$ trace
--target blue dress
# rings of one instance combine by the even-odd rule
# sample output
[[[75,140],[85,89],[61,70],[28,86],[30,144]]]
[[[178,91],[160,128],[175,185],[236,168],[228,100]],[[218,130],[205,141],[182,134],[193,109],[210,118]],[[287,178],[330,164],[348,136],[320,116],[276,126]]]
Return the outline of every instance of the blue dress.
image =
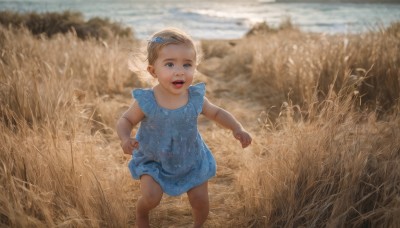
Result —
[[[192,188],[205,182],[216,174],[216,162],[210,150],[203,140],[197,128],[197,120],[199,115],[202,111],[204,101],[205,87],[205,83],[200,83],[189,87],[189,98],[187,104],[177,109],[172,110],[161,107],[157,103],[152,89],[134,89],[133,95],[145,115],[136,134],[136,138],[139,143],[139,148],[134,150],[129,166],[130,171],[134,179],[140,179],[141,175],[146,174],[152,176],[155,181],[159,184],[165,193],[172,196],[176,196],[186,192]]]

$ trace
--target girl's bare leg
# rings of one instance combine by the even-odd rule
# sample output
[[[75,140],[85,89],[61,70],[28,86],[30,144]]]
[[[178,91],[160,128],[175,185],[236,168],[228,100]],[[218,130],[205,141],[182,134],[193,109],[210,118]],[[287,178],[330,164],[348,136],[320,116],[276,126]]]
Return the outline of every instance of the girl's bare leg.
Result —
[[[137,202],[136,211],[136,224],[138,228],[145,228],[150,227],[149,222],[149,212],[159,204],[162,198],[163,192],[160,186],[151,176],[147,175],[142,175],[140,179],[140,186],[142,195]]]
[[[208,186],[208,182],[206,182],[189,190],[187,193],[191,207],[192,207],[192,213],[194,217],[194,227],[197,228],[201,227],[207,219],[209,211],[209,207]]]

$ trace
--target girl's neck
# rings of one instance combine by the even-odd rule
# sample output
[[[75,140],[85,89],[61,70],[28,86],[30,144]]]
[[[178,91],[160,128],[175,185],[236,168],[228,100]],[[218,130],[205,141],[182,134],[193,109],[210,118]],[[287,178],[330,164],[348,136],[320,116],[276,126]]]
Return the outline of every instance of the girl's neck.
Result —
[[[153,89],[154,94],[156,101],[158,105],[164,108],[174,110],[172,109],[177,109],[186,105],[187,104],[189,99],[189,95],[188,90],[184,93],[176,94],[171,93],[162,88],[162,86],[158,85],[156,85]]]

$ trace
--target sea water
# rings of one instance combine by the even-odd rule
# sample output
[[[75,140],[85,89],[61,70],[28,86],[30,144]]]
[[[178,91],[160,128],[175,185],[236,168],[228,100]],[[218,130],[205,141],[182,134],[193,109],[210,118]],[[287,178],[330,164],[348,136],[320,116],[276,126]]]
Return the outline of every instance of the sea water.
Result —
[[[264,22],[273,27],[277,27],[283,21],[289,19],[293,25],[304,31],[328,33],[355,33],[378,29],[386,27],[392,23],[400,21],[400,4],[365,4],[331,3],[320,4],[316,3],[276,3],[270,0],[222,0],[218,1],[206,0],[88,0],[34,0],[28,1],[8,0],[0,0],[0,10],[11,10],[19,12],[61,12],[66,10],[82,12],[85,18],[98,17],[108,18],[132,28],[137,38],[146,39],[154,32],[164,27],[172,26],[184,29],[196,39],[228,39],[241,38],[255,23]]]

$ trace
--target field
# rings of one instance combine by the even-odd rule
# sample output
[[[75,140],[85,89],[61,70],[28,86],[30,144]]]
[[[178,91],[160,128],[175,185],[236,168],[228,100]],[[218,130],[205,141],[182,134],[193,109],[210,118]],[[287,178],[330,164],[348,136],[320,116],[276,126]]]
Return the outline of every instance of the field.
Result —
[[[207,83],[207,97],[214,103],[232,112],[252,134],[254,141],[250,147],[243,150],[230,132],[201,117],[198,122],[201,134],[213,152],[218,164],[217,176],[210,180],[210,215],[205,227],[400,227],[400,221],[400,32],[400,23],[362,34],[346,35],[313,34],[301,32],[286,21],[278,28],[271,28],[266,24],[258,24],[243,38],[236,40],[198,40],[198,49],[202,56],[195,81]],[[42,18],[31,20],[34,16],[19,17],[9,12],[2,12],[0,19],[0,154],[0,227],[132,227],[135,222],[135,205],[139,195],[139,182],[132,179],[127,168],[129,156],[123,155],[115,129],[116,121],[132,101],[130,92],[133,88],[150,86],[154,83],[145,72],[146,63],[143,57],[143,41],[135,39],[133,33],[107,21],[82,22],[77,14],[47,15],[48,20]],[[152,227],[190,227],[192,220],[187,196],[171,197],[164,195],[162,202],[151,214]],[[54,29],[61,25],[50,21],[72,19],[74,23],[67,23],[62,31]],[[29,25],[28,20],[39,22]]]

